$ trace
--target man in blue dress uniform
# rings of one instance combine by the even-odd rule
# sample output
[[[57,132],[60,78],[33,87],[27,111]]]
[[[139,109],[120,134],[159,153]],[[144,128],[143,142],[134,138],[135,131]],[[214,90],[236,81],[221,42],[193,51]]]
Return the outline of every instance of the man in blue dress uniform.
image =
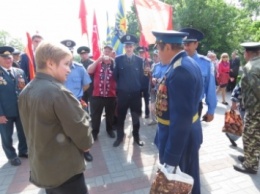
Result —
[[[2,146],[6,156],[10,160],[11,165],[16,166],[20,165],[21,163],[20,159],[18,158],[15,150],[13,146],[12,135],[13,135],[14,125],[15,123],[19,142],[18,145],[19,157],[23,157],[28,158],[27,151],[27,146],[25,137],[18,110],[18,96],[23,88],[25,87],[26,81],[24,71],[18,68],[12,67],[13,58],[11,53],[15,50],[11,47],[7,46],[2,46],[0,49],[0,130],[1,134]]]
[[[85,91],[88,89],[91,82],[91,79],[83,65],[75,62],[73,61],[70,67],[71,71],[67,77],[67,78],[64,84],[65,84],[66,88],[71,91],[76,98],[81,102],[83,102],[82,99],[84,91]],[[77,44],[73,41],[71,40],[63,40],[61,43],[70,49],[71,52],[73,53],[74,46]],[[93,160],[93,158],[89,151],[85,152],[84,151],[84,156],[87,162],[88,160],[89,162]],[[87,107],[83,107],[84,109]]]
[[[137,39],[135,36],[126,34],[120,40],[125,46],[126,54],[120,55],[115,58],[115,67],[113,73],[113,75],[117,84],[117,97],[118,101],[117,108],[118,113],[117,134],[117,138],[113,145],[115,147],[119,146],[122,141],[123,141],[124,137],[124,122],[126,117],[127,111],[130,107],[133,127],[133,132],[134,142],[140,146],[143,146],[144,143],[140,140],[139,133],[140,123],[139,118],[141,114],[141,82],[144,75],[143,68],[143,59],[139,57],[134,54],[134,48],[135,48],[134,44],[137,43]]]
[[[189,34],[186,39],[183,40],[184,44],[184,48],[188,55],[194,59],[196,61],[200,68],[202,73],[203,79],[203,83],[204,89],[201,95],[201,101],[199,107],[199,114],[201,117],[202,107],[203,109],[202,100],[206,95],[206,103],[208,107],[208,109],[206,113],[203,117],[203,121],[209,122],[213,120],[216,107],[217,103],[216,94],[216,88],[214,70],[214,66],[208,58],[202,55],[198,54],[196,49],[197,49],[199,42],[200,41],[204,38],[204,34],[198,30],[191,28],[185,28],[179,31],[183,32],[190,33]]]
[[[159,152],[159,159],[161,164],[166,164],[170,169],[178,165],[182,171],[190,175],[194,178],[193,194],[200,194],[199,161],[199,149],[202,142],[202,129],[198,114],[198,108],[203,87],[203,82],[200,69],[195,61],[187,55],[182,46],[182,39],[189,34],[188,33],[173,31],[153,31],[154,36],[156,37],[157,47],[160,59],[162,64],[169,64],[169,68],[160,82],[157,93],[156,108],[158,127],[155,138],[155,144],[157,145]]]

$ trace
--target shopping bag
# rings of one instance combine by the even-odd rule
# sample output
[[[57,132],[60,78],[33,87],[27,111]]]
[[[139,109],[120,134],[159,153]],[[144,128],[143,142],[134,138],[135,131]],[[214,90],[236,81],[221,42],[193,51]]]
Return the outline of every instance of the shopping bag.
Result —
[[[189,175],[182,172],[179,167],[175,167],[175,169],[172,173],[168,172],[167,167],[164,165],[159,164],[158,166],[159,170],[158,171],[155,179],[152,185],[150,190],[150,194],[189,194],[191,193],[194,182],[193,178]]]
[[[225,113],[225,118],[224,127],[222,128],[222,132],[228,133],[231,134],[238,136],[241,136],[243,132],[243,122],[241,117],[239,113],[233,110],[230,110]]]

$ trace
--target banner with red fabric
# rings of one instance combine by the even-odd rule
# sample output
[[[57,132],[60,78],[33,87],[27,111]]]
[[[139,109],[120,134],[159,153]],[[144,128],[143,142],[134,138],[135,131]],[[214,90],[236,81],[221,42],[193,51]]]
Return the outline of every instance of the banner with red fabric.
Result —
[[[143,33],[141,32],[140,36],[139,45],[140,46],[145,47],[149,49],[149,46],[147,42]],[[145,57],[148,58],[150,57],[149,52],[145,52]]]
[[[29,79],[32,80],[35,76],[34,58],[34,56],[32,46],[32,40],[30,35],[27,31],[26,35],[27,37],[27,45],[25,51],[28,57],[28,61],[29,67],[28,66],[29,72]]]
[[[85,5],[85,1],[83,0],[81,0],[80,5],[79,15],[81,26],[82,35],[86,34],[88,37],[87,24],[87,19],[86,21],[87,11]]]
[[[172,6],[170,5],[157,0],[134,0],[135,7],[137,11],[138,18],[143,36],[144,36],[147,43],[151,44],[155,43],[155,38],[152,34],[151,30],[172,30],[173,28],[172,20],[173,10]]]
[[[100,57],[101,53],[99,43],[99,38],[98,27],[96,17],[95,11],[94,10],[93,23],[92,38],[92,47],[93,55],[93,59],[96,60]]]

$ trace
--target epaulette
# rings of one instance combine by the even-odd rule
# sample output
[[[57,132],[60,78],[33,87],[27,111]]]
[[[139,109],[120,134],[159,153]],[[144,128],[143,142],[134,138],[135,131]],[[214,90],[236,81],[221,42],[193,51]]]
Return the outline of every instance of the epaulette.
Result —
[[[205,61],[211,62],[211,60],[207,57],[203,55],[198,54],[198,56],[200,59],[207,60]]]

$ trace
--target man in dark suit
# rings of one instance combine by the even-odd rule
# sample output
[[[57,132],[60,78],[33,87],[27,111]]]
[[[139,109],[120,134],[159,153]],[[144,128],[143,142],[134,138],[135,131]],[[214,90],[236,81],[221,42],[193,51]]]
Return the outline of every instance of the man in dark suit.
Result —
[[[230,78],[227,88],[228,91],[233,91],[234,87],[235,89],[237,77],[239,72],[240,62],[240,60],[238,56],[237,57],[237,53],[238,52],[234,51],[231,56],[230,63]]]
[[[27,151],[27,146],[25,137],[18,110],[18,96],[21,91],[24,87],[26,83],[26,79],[23,70],[13,67],[12,68],[13,58],[11,53],[15,50],[11,47],[3,46],[0,49],[0,128],[2,144],[3,149],[5,153],[11,164],[11,165],[16,166],[20,165],[21,163],[20,159],[18,158],[15,150],[12,144],[13,144],[12,138],[14,127],[14,123],[16,126],[19,143],[18,148],[19,153],[18,156],[28,158]]]
[[[26,53],[25,53],[20,56],[21,60],[20,58],[20,67],[24,72],[28,81],[30,81],[29,68],[29,61],[28,57]],[[35,51],[39,44],[43,39],[41,35],[37,34],[32,36],[32,47],[34,54],[35,52]],[[33,60],[34,65],[34,69],[36,72],[36,65],[34,59]]]
[[[122,141],[123,141],[124,137],[124,122],[126,117],[127,111],[130,107],[133,127],[133,132],[134,142],[138,144],[139,146],[143,146],[145,144],[140,140],[139,133],[140,123],[139,118],[141,114],[141,82],[144,75],[143,66],[143,60],[139,57],[134,54],[134,48],[135,48],[134,44],[137,43],[137,37],[130,35],[124,35],[120,40],[124,45],[125,43],[125,48],[126,54],[117,56],[115,59],[115,67],[113,73],[115,79],[117,84],[117,95],[118,99],[117,110],[118,114],[117,133],[117,138],[113,145],[115,147],[119,146]]]

